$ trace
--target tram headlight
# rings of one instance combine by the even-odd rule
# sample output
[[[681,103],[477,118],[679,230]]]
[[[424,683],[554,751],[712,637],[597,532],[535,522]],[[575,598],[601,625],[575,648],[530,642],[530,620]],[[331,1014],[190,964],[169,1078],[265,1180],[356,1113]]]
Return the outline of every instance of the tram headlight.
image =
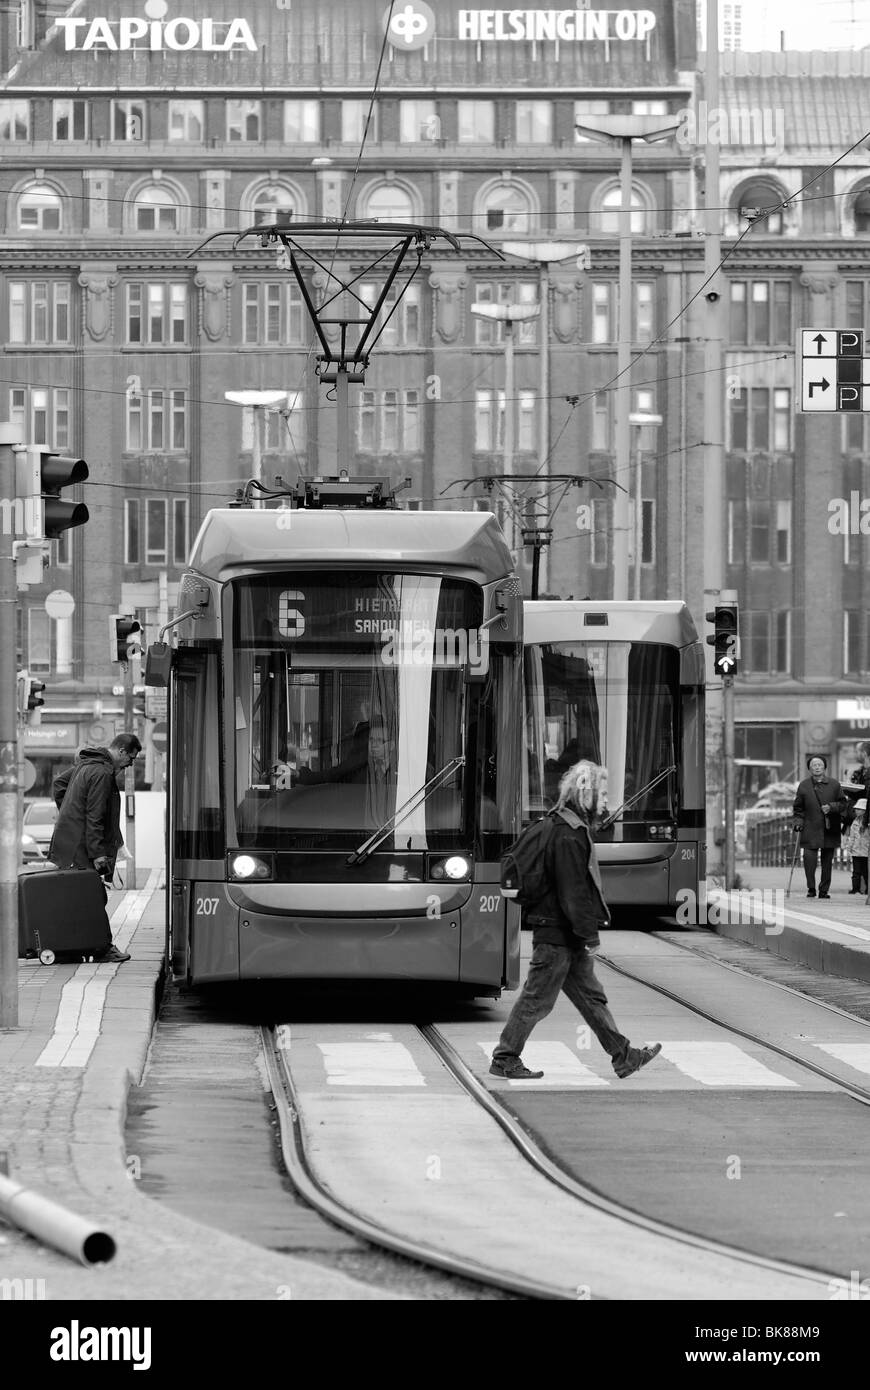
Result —
[[[442,858],[429,860],[429,878],[436,880],[464,881],[470,878],[472,871],[472,862],[461,855],[452,855]]]
[[[229,856],[229,869],[230,877],[236,880],[246,881],[272,879],[272,862],[267,858],[246,853],[238,853]]]

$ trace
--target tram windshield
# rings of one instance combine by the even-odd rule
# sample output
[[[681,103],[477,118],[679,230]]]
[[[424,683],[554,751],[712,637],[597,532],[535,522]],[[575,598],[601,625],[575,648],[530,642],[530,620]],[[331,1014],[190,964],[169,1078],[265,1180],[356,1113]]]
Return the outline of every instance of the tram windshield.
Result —
[[[538,815],[555,803],[562,774],[573,764],[584,757],[608,768],[608,800],[611,813],[640,793],[613,828],[612,837],[619,840],[627,823],[676,817],[677,776],[656,777],[676,763],[675,711],[679,708],[679,651],[660,644],[617,642],[570,642],[528,646],[525,654],[526,712],[524,772],[524,811],[527,818]]]
[[[414,850],[456,845],[468,823],[463,764],[470,720],[467,669],[488,656],[478,643],[483,599],[476,586],[437,575],[340,571],[333,575],[303,571],[238,580],[234,585],[234,669],[236,824],[239,846],[282,849],[356,846],[373,830],[383,825],[440,769],[456,759],[452,775],[395,825],[383,848]]]

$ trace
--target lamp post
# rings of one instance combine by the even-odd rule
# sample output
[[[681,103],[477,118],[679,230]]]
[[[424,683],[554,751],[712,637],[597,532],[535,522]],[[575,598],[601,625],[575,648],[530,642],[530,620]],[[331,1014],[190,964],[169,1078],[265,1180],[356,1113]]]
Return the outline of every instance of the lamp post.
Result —
[[[505,327],[505,402],[503,464],[505,475],[513,472],[514,439],[514,401],[513,324],[518,321],[526,321],[538,316],[541,305],[507,305],[476,302],[471,305],[471,313],[479,317],[503,322]],[[510,530],[510,549],[516,551],[516,518],[512,516]],[[495,419],[497,441],[497,424],[498,414],[496,401]]]
[[[252,409],[253,440],[252,455],[252,478],[262,483],[262,428],[265,408],[287,401],[288,392],[279,390],[269,390],[247,389],[238,391],[225,391],[225,399],[232,402]],[[262,504],[257,497],[252,500],[255,507]]]
[[[627,379],[631,362],[632,318],[632,240],[631,217],[632,163],[633,140],[640,139],[648,143],[666,139],[679,128],[679,122],[665,116],[623,115],[602,115],[574,125],[579,134],[620,147],[619,276],[619,328],[617,369],[620,381],[616,396],[615,479],[616,484],[613,506],[613,598],[620,601],[628,599],[630,513],[628,487],[630,471],[630,384]]]
[[[549,387],[550,372],[549,355],[549,265],[574,258],[585,267],[588,262],[589,247],[584,243],[551,241],[547,242],[508,242],[501,245],[502,252],[511,257],[537,264],[539,275],[540,332],[541,341],[540,362],[540,410],[538,440],[538,465],[543,478],[548,470],[550,426]],[[546,570],[542,582],[545,590],[548,585]],[[546,557],[540,557],[542,564],[546,566]]]
[[[642,431],[645,426],[659,427],[663,422],[662,415],[645,412],[631,412],[628,418],[630,425],[634,425],[636,430],[635,445],[634,512],[633,541],[633,600],[641,599],[642,527],[642,460],[641,443]]]

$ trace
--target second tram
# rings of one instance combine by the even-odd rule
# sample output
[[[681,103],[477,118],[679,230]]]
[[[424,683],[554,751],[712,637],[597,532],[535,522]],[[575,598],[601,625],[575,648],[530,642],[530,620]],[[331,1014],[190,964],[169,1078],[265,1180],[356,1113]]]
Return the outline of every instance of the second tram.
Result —
[[[174,972],[192,984],[269,978],[440,982],[480,996],[518,985],[519,914],[499,893],[499,858],[519,830],[522,598],[509,551],[495,519],[488,513],[410,512],[363,507],[212,510],[203,522],[180,588],[177,647],[158,651],[169,686],[168,948]]]
[[[524,606],[525,682],[525,745],[522,776],[525,821],[538,817],[554,803],[561,775],[571,764],[584,757],[608,767],[608,799],[614,822],[596,837],[606,899],[610,907],[673,913],[679,890],[691,889],[697,903],[704,901],[700,889],[705,872],[704,652],[687,606],[681,602],[527,601]]]

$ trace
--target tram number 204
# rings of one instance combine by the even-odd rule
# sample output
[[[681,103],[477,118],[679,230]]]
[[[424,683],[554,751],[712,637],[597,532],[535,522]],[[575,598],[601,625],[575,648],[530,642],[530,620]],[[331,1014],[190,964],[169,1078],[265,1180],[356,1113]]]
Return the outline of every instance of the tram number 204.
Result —
[[[196,915],[211,916],[217,914],[219,901],[218,897],[196,897]]]

